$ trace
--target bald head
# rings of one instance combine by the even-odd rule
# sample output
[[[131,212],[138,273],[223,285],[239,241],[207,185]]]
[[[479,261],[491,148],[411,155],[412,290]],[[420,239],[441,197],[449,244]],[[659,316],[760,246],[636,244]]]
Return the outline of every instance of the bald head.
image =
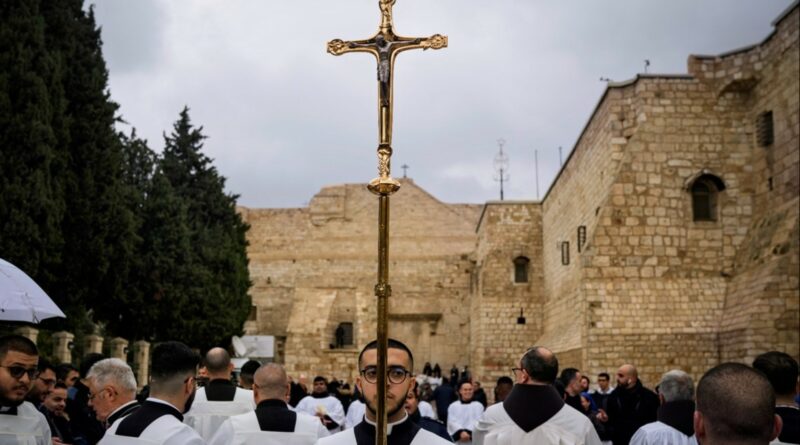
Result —
[[[552,384],[557,377],[559,364],[555,354],[547,348],[540,346],[534,346],[525,353],[520,361],[520,367],[524,369],[530,377],[533,382],[541,384]]]
[[[254,376],[254,384],[253,389],[255,393],[256,403],[259,403],[264,400],[277,399],[285,401],[289,393],[289,380],[283,367],[277,364],[270,363],[260,367],[256,372]]]
[[[625,388],[633,388],[638,381],[638,373],[636,369],[633,365],[629,364],[624,364],[618,369],[617,374],[617,380],[618,386]]]
[[[207,370],[211,379],[218,378],[228,379],[232,370],[232,365],[230,356],[226,350],[222,348],[216,347],[208,351],[205,358]]]

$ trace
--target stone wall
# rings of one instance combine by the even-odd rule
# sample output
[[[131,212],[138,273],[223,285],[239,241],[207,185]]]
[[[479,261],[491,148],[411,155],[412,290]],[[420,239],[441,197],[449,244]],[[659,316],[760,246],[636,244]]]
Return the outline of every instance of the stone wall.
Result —
[[[541,333],[543,320],[542,309],[544,298],[544,277],[542,265],[541,206],[535,202],[494,201],[485,204],[478,227],[478,239],[475,254],[476,261],[473,273],[471,305],[471,368],[476,379],[481,382],[490,398],[497,378],[510,375],[510,367],[515,366],[524,351],[534,345],[534,341]],[[520,257],[528,258],[527,282],[516,282],[514,260]],[[518,318],[523,315],[526,323],[520,324]]]
[[[377,273],[377,199],[358,183],[323,188],[306,209],[241,209],[242,215],[252,228],[248,235],[251,278],[255,281],[251,293],[258,315],[251,332],[285,339],[284,361],[289,372],[353,378],[356,373],[355,352],[375,337],[376,308],[373,290]],[[479,206],[443,204],[408,180],[403,180],[403,187],[391,199],[390,279],[394,294],[390,299],[390,335],[408,343],[415,354],[418,369],[428,360],[448,369],[454,363],[460,366],[469,365],[469,294],[471,263],[468,257],[474,249]],[[330,345],[335,343],[334,332],[340,322],[353,322],[355,343],[349,350],[331,350]]]

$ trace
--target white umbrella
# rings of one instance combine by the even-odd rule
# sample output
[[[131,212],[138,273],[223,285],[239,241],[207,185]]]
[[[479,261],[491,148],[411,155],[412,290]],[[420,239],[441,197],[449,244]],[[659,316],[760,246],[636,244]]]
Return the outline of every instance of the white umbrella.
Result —
[[[24,272],[12,264],[0,258],[0,320],[13,321],[21,321],[35,323],[47,318],[58,317],[66,317],[63,313],[46,293]]]

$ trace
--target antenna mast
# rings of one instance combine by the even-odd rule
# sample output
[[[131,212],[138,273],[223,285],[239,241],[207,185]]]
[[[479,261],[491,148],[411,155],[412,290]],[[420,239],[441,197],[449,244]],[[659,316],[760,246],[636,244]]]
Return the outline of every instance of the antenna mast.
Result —
[[[506,142],[503,138],[497,140],[499,151],[494,160],[494,165],[495,171],[494,180],[500,182],[500,201],[504,200],[504,183],[510,181],[510,176],[508,175],[509,163],[508,155],[504,153],[503,148]]]

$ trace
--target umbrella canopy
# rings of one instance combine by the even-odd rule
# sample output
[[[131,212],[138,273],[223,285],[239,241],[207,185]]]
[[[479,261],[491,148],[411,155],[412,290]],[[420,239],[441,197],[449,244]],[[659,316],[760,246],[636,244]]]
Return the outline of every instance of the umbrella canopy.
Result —
[[[63,313],[46,293],[26,273],[7,261],[0,259],[0,320],[11,321],[19,321],[37,323],[44,319],[54,317],[66,317]]]

